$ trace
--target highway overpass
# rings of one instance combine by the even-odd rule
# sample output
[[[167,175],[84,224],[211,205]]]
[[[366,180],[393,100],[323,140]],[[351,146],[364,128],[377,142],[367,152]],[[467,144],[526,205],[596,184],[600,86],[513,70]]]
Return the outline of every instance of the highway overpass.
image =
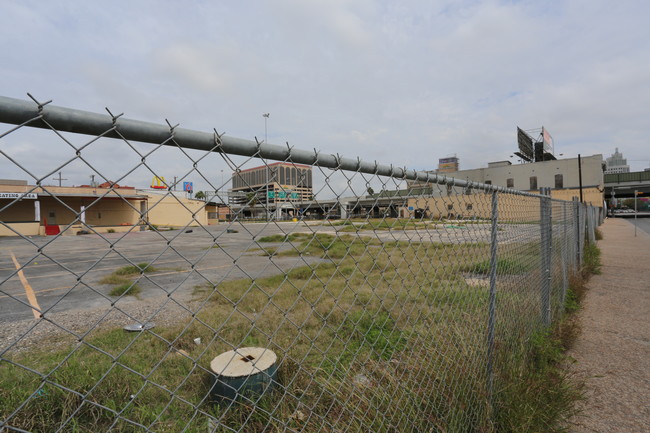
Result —
[[[642,172],[637,172],[610,174],[605,174],[604,178],[605,192],[605,199],[608,200],[614,198],[620,199],[623,198],[633,198],[635,190],[639,191],[641,197],[650,197],[650,171],[640,171]]]

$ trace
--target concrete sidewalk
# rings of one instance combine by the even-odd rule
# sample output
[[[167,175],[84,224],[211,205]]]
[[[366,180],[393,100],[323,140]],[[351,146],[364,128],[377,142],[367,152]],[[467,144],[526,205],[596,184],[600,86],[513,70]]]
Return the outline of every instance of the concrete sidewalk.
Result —
[[[602,252],[602,274],[593,276],[588,284],[588,290],[580,317],[582,331],[569,355],[577,361],[572,367],[577,374],[586,380],[586,400],[578,404],[583,413],[572,419],[571,431],[575,433],[594,432],[616,432],[635,433],[650,432],[650,235],[639,229],[635,238],[632,222],[621,219],[608,219],[600,228],[605,238],[597,243]]]

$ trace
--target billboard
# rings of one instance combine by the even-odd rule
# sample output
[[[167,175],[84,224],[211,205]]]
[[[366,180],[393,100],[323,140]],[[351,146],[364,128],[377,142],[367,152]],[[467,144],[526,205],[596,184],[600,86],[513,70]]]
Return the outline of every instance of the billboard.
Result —
[[[554,146],[552,137],[548,131],[542,126],[542,132],[543,150],[548,153],[553,154],[554,152]]]
[[[444,164],[439,164],[439,171],[457,171],[458,164],[456,163],[442,163]]]
[[[459,167],[459,159],[456,157],[448,157],[446,158],[440,158],[438,166],[438,172],[453,172],[458,171]]]
[[[521,128],[517,127],[517,138],[519,150],[520,151],[516,154],[523,159],[530,162],[534,159],[534,154],[533,141],[531,137],[524,131]]]

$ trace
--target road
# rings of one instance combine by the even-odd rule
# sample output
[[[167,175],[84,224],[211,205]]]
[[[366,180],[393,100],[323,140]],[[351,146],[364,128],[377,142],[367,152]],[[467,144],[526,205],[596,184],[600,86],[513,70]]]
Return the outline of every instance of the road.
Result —
[[[650,218],[637,218],[636,220],[633,218],[627,218],[626,221],[633,225],[636,224],[638,229],[650,234]]]

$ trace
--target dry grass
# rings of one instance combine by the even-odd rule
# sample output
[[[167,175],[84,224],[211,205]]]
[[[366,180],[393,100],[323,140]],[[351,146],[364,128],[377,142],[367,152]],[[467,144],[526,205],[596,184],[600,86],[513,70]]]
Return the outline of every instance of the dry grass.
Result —
[[[156,431],[205,431],[208,419],[218,419],[219,432],[237,430],[275,432],[289,428],[304,431],[396,431],[471,432],[512,431],[503,420],[493,419],[487,394],[485,329],[488,319],[488,289],[468,286],[460,271],[467,262],[482,263],[490,250],[486,244],[445,245],[428,243],[386,242],[353,236],[311,235],[295,234],[285,239],[292,244],[273,251],[274,256],[308,256],[321,259],[310,266],[300,266],[275,276],[196,286],[194,296],[201,296],[206,306],[183,326],[162,328],[139,334],[97,330],[85,338],[83,344],[53,352],[35,352],[15,358],[0,367],[0,380],[7,385],[0,390],[0,413],[13,414],[10,423],[25,430],[57,431],[65,423],[63,430],[129,432],[143,430],[136,425],[125,422],[125,418]],[[279,390],[254,401],[243,400],[228,407],[211,405],[208,398],[211,376],[207,366],[217,354],[242,346],[267,346],[279,355]],[[496,343],[498,364],[495,400],[500,409],[514,404],[507,396],[531,349],[526,339],[537,322],[530,313],[538,307],[530,301],[531,291],[524,282],[501,293]],[[200,346],[193,342],[198,336],[204,341]]]
[[[140,263],[136,265],[125,266],[116,270],[112,273],[99,280],[99,284],[112,286],[109,295],[115,297],[126,295],[131,296],[136,296],[141,292],[141,288],[136,284],[133,283],[135,277],[140,274],[157,271],[154,267],[147,263]]]

